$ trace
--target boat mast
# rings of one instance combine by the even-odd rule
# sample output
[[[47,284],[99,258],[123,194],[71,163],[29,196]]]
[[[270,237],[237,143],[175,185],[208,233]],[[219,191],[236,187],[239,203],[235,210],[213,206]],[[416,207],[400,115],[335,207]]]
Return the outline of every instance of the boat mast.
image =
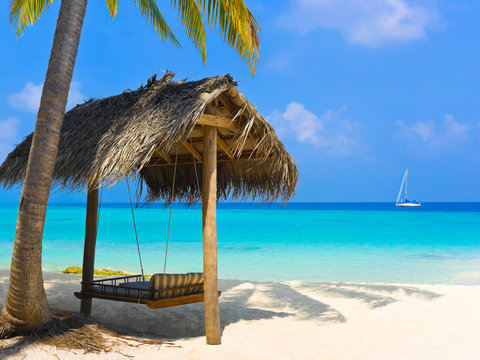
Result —
[[[407,195],[408,179],[408,168],[407,168],[404,176],[405,178],[405,202],[407,199]]]

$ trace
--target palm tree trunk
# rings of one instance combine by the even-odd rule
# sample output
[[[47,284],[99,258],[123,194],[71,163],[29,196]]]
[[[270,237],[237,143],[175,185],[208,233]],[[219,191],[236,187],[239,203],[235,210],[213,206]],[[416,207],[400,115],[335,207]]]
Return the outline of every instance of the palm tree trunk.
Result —
[[[87,0],[62,0],[41,100],[20,201],[11,267],[9,287],[6,302],[0,316],[0,339],[48,326],[51,316],[43,285],[41,262],[43,229],[55,162],[60,136],[60,132],[65,110],[87,4]]]

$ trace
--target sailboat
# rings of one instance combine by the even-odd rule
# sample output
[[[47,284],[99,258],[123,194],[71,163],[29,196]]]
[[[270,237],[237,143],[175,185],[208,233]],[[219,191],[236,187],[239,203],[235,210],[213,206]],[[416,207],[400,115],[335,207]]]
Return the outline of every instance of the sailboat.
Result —
[[[415,200],[408,200],[407,195],[408,172],[408,167],[404,174],[400,189],[397,197],[396,204],[397,207],[420,207],[422,203]],[[402,196],[402,192],[403,188],[405,189],[403,199]]]

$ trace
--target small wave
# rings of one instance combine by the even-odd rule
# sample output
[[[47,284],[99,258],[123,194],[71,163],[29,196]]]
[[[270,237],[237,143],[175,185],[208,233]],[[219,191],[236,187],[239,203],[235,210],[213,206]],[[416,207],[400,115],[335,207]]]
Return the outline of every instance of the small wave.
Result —
[[[430,254],[424,253],[426,254],[416,254],[411,256],[411,257],[416,258],[433,259],[442,259],[446,257],[440,255]]]
[[[226,245],[228,246],[222,246],[221,249],[226,250],[244,250],[251,251],[260,250],[263,248],[260,246],[230,246]]]

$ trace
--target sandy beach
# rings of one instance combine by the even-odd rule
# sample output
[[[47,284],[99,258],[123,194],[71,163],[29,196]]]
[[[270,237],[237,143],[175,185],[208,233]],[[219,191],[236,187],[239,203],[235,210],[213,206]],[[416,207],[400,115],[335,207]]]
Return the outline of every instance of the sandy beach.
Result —
[[[203,304],[193,304],[153,311],[145,306],[108,301],[94,300],[92,316],[108,329],[147,339],[172,341],[176,346],[143,345],[136,348],[126,346],[114,352],[99,354],[85,354],[81,351],[67,351],[36,344],[14,346],[0,352],[0,358],[17,359],[221,359],[435,359],[480,359],[480,349],[478,345],[480,316],[480,285],[413,285],[391,284],[281,282],[255,282],[236,280],[220,280],[219,285],[222,292],[220,307],[222,326],[222,346],[205,346],[203,315]],[[50,305],[61,310],[79,311],[79,302],[72,293],[79,288],[80,276],[45,272],[45,285]],[[8,272],[3,270],[0,274],[0,302],[4,303],[8,281]]]

